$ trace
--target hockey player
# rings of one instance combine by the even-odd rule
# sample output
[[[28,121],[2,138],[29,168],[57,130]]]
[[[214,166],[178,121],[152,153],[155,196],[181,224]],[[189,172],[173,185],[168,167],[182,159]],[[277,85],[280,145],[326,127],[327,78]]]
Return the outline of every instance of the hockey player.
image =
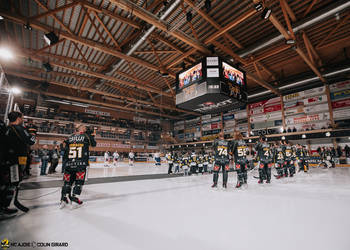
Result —
[[[203,173],[203,166],[204,160],[203,153],[200,153],[198,159],[198,173],[204,174]]]
[[[197,168],[198,168],[197,164],[198,158],[195,151],[194,150],[191,154],[189,161],[190,165],[190,173],[193,174],[197,173]]]
[[[105,162],[104,166],[106,167],[109,167],[109,160],[110,156],[108,151],[107,150],[104,154],[104,164]]]
[[[77,133],[71,135],[67,140],[66,146],[66,150],[68,150],[68,159],[66,163],[63,180],[64,180],[64,184],[62,188],[61,197],[61,207],[63,207],[69,203],[68,199],[78,205],[81,205],[83,202],[77,197],[81,194],[85,179],[86,169],[89,164],[89,146],[96,147],[95,135],[95,131],[88,131],[84,125],[77,125]],[[73,191],[72,189],[73,183],[74,184]]]
[[[133,166],[134,162],[134,158],[135,156],[133,152],[134,151],[130,151],[128,156],[129,160],[129,166]]]
[[[204,173],[207,173],[208,171],[209,159],[209,155],[205,152],[204,151],[203,160],[203,169]]]
[[[172,173],[173,163],[174,161],[172,152],[168,152],[166,156],[167,161],[168,165],[168,174],[171,174]]]
[[[269,143],[267,143],[265,137],[261,136],[260,137],[259,141],[255,147],[256,152],[257,150],[257,155],[259,162],[259,179],[258,183],[262,184],[264,179],[266,179],[266,183],[270,183],[271,179],[271,172],[272,162],[273,158],[272,149]]]
[[[184,172],[184,176],[188,176],[189,165],[189,161],[190,161],[187,155],[187,154],[188,153],[184,154],[181,160],[181,166]]]
[[[28,146],[34,145],[36,141],[35,136],[30,134],[23,126],[23,116],[21,112],[13,111],[8,114],[9,126],[7,127],[2,122],[1,127],[1,135],[0,178],[0,215],[10,216],[16,213],[18,209],[10,209],[9,206],[12,200],[13,196],[15,196],[14,205],[21,210],[25,212],[29,212],[29,209],[20,204],[17,199],[19,187],[18,187],[23,178],[25,169],[27,162]]]
[[[274,155],[273,160],[274,158],[275,167],[277,171],[277,175],[276,178],[279,179],[283,177],[283,173],[285,164],[285,154],[283,149],[283,145],[282,140],[279,144],[277,143],[275,144],[274,151]]]
[[[119,155],[117,151],[116,150],[113,154],[113,158],[114,166],[116,166],[119,158]]]
[[[302,146],[299,144],[297,145],[296,154],[298,162],[299,169],[298,172],[302,171],[307,172],[308,170],[308,165],[307,161],[308,153],[305,147],[306,146]]]
[[[215,162],[214,164],[213,173],[214,171],[213,179],[213,183],[212,187],[217,187],[218,177],[219,179],[219,173],[220,169],[222,169],[223,179],[223,188],[227,188],[228,175],[227,171],[229,170],[229,155],[230,143],[226,140],[224,139],[224,135],[222,131],[219,135],[219,138],[214,141]]]
[[[174,173],[179,173],[179,171],[180,161],[178,156],[176,152],[174,155]]]
[[[283,148],[285,156],[285,167],[284,176],[287,177],[288,177],[288,170],[289,172],[289,176],[292,177],[294,176],[295,172],[295,166],[293,160],[294,150],[291,144],[286,141],[284,141],[284,146]]]
[[[249,151],[248,152],[248,147],[246,143],[243,139],[243,137],[241,133],[240,132],[236,132],[232,148],[233,155],[234,157],[235,169],[237,172],[237,181],[236,188],[240,188],[243,184],[247,184],[247,176],[248,164],[247,155]]]

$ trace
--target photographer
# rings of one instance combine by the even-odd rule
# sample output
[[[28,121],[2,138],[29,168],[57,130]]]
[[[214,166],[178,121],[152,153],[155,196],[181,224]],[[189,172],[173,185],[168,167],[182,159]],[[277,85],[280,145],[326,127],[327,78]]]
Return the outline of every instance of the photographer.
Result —
[[[28,146],[35,144],[35,136],[29,134],[27,130],[22,126],[23,122],[23,117],[22,113],[15,111],[8,113],[8,117],[10,124],[7,128],[2,142],[4,155],[1,161],[2,166],[1,183],[1,211],[5,214],[12,214],[17,212],[17,210],[8,208],[14,195],[15,195],[14,205],[23,211],[27,212],[29,209],[20,204],[17,199],[18,191],[18,187],[23,178],[23,174],[27,162]]]
[[[86,174],[86,170],[89,164],[89,146],[96,147],[96,142],[94,138],[96,133],[96,132],[86,128],[84,125],[77,125],[77,132],[69,137],[66,142],[66,150],[68,154],[67,160],[65,164],[64,177],[63,175],[64,184],[62,188],[61,197],[61,208],[68,204],[69,200],[77,205],[84,204],[77,196],[81,195],[82,190],[82,186],[84,185]],[[74,185],[72,190],[73,183]]]

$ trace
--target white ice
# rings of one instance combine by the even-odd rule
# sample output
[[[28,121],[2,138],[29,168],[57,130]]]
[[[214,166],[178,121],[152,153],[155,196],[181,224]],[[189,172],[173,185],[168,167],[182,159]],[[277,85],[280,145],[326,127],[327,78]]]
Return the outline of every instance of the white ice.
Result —
[[[24,214],[11,219],[0,222],[0,237],[7,237],[10,241],[69,242],[69,248],[39,248],[43,249],[72,249],[76,250],[107,249],[133,250],[137,249],[154,250],[219,250],[244,249],[259,250],[350,250],[349,230],[350,226],[350,169],[342,169],[311,169],[310,174],[299,173],[293,178],[278,180],[274,179],[271,184],[257,184],[257,180],[252,177],[256,172],[250,173],[247,189],[238,190],[233,187],[236,181],[236,174],[231,173],[229,177],[229,187],[226,191],[221,188],[211,190],[212,175],[197,176],[91,185],[84,186],[82,198],[85,202],[83,207],[76,209],[65,208],[61,210],[58,208],[59,188],[21,191],[20,198],[24,204],[32,208],[28,214]],[[23,200],[45,194],[49,195],[33,200]]]

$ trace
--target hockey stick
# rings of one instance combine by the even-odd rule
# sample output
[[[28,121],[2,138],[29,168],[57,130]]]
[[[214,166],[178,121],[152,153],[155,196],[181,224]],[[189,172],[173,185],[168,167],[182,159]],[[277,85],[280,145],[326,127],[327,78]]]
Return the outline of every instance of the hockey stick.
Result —
[[[29,208],[28,208],[21,204],[18,200],[18,195],[19,189],[17,185],[15,191],[14,205],[20,210],[26,213],[29,211]]]

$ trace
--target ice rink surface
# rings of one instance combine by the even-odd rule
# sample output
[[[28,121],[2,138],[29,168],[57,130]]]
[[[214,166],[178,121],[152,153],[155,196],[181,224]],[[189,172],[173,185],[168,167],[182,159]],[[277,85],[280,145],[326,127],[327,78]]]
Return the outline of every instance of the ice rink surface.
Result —
[[[137,249],[156,250],[219,250],[244,249],[259,250],[304,250],[350,250],[349,230],[350,226],[350,169],[313,169],[308,173],[299,173],[293,178],[277,180],[273,179],[271,184],[257,184],[257,180],[252,177],[256,172],[249,173],[248,187],[240,190],[233,187],[236,182],[236,173],[230,173],[228,190],[224,190],[220,187],[216,189],[211,189],[212,175],[197,176],[89,185],[84,186],[82,198],[85,202],[83,206],[77,209],[66,208],[59,210],[58,203],[60,194],[59,188],[46,188],[35,190],[23,190],[20,195],[20,201],[31,208],[28,214],[23,214],[11,219],[0,221],[0,237],[7,237],[10,241],[31,242],[68,242],[69,247],[39,249],[72,249],[76,250],[107,249],[133,250]],[[38,197],[46,194],[50,195],[32,200],[24,200]]]

